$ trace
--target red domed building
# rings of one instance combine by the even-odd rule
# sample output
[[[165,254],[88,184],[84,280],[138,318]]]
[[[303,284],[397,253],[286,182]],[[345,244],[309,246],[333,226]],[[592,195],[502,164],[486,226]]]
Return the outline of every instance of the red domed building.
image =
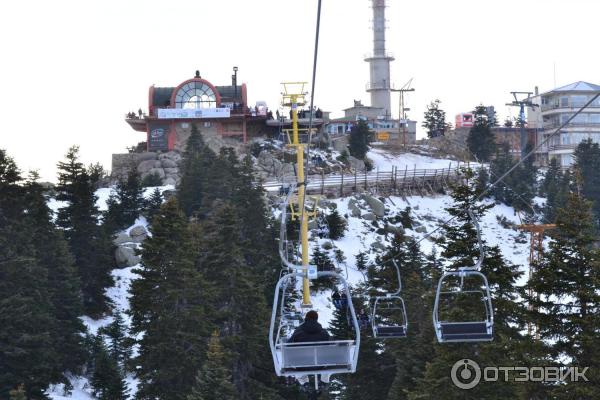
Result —
[[[201,77],[197,70],[194,78],[186,80],[174,87],[150,87],[148,99],[148,113],[144,115],[141,111],[137,114],[133,113],[127,114],[126,121],[134,130],[146,133],[147,143],[146,151],[161,151],[182,150],[190,133],[192,124],[196,124],[203,133],[220,135],[226,137],[237,137],[246,142],[250,125],[264,126],[267,115],[266,107],[248,107],[246,84],[237,85],[237,70],[235,66],[232,78],[232,84],[227,86],[216,86],[209,81]]]

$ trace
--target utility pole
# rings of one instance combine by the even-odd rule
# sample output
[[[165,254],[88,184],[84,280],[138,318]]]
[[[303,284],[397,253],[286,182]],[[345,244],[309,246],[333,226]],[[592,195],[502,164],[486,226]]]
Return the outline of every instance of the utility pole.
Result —
[[[528,139],[525,129],[525,123],[526,119],[525,114],[525,107],[528,107],[534,109],[540,105],[535,104],[531,101],[531,97],[533,94],[533,92],[510,92],[513,96],[514,100],[510,103],[506,103],[507,106],[514,106],[520,108],[518,125],[520,126],[520,156],[521,160],[527,153],[526,150]],[[525,95],[524,99],[520,100],[517,98],[521,95]]]
[[[406,92],[412,92],[416,90],[410,87],[412,83],[413,78],[411,78],[402,88],[398,89],[389,89],[394,92],[399,92],[399,120],[398,125],[399,140],[401,136],[402,138],[404,148],[407,145],[406,134],[408,130],[408,122],[406,112],[411,110],[405,107],[404,94]],[[402,121],[405,121],[406,125],[404,128],[402,125]]]
[[[297,107],[306,105],[304,86],[307,82],[283,82],[282,103],[283,107],[290,107],[292,114],[292,128],[293,134],[289,146],[296,149],[297,175],[297,185],[298,191],[297,202],[297,215],[293,211],[291,216],[298,215],[300,219],[301,247],[302,274],[304,274],[303,281],[303,298],[302,307],[311,307],[309,280],[308,239],[308,214],[305,208],[305,199],[306,193],[304,169],[304,144],[300,143],[299,136]]]
[[[543,240],[545,231],[556,228],[556,224],[520,224],[516,228],[530,233],[530,244],[529,267],[529,279],[531,279],[533,274],[540,264],[542,260],[544,248],[543,247]],[[528,323],[528,334],[532,335],[534,331],[534,326],[530,323]],[[532,298],[534,294],[533,292],[529,287],[528,294]],[[536,338],[539,339],[539,332],[535,329]],[[533,312],[533,307],[529,304],[528,309]]]

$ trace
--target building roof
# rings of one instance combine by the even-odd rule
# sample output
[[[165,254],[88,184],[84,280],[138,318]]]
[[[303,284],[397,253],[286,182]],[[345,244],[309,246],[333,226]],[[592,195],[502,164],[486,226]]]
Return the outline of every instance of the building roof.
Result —
[[[574,91],[583,92],[596,92],[600,91],[600,86],[590,83],[582,81],[579,81],[574,83],[554,89],[546,93],[557,92],[570,92]]]

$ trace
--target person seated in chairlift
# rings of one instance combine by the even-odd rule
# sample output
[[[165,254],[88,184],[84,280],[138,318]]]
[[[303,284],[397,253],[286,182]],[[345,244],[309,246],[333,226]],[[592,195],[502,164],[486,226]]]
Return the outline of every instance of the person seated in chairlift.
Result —
[[[340,294],[337,289],[335,289],[332,295],[332,301],[334,305],[337,309],[341,309],[342,307],[342,298]]]
[[[360,310],[358,317],[358,319],[359,325],[361,329],[366,329],[368,328],[370,323],[370,319],[368,315],[363,311],[365,310]]]
[[[318,313],[313,310],[306,313],[304,323],[297,327],[289,341],[292,342],[297,343],[308,342],[326,342],[330,340],[330,335],[318,322]],[[297,378],[298,381],[302,386],[310,384],[308,374]],[[320,376],[323,383],[328,384],[330,379],[330,374],[321,374]]]
[[[304,342],[313,342],[330,341],[330,334],[324,329],[318,321],[318,313],[313,310],[306,313],[304,322],[295,330],[289,342],[299,343]]]

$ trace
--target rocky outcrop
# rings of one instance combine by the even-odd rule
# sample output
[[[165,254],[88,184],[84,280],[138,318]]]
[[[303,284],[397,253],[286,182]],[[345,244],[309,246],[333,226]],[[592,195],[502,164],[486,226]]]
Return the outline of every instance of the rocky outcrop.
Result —
[[[136,243],[140,243],[144,241],[148,236],[148,233],[144,226],[139,225],[134,227],[129,231],[129,236],[131,237],[131,241],[135,242]]]
[[[140,257],[136,255],[135,249],[128,247],[122,245],[117,248],[115,252],[115,259],[118,267],[129,267],[137,265],[140,261]]]
[[[150,175],[156,175],[161,179],[163,184],[169,184],[174,185],[178,183],[181,177],[180,175],[179,164],[182,160],[182,156],[177,150],[164,153],[147,152],[141,153],[113,154],[112,161],[112,166],[111,183],[115,183],[119,180],[126,179],[127,175],[132,168],[136,168],[142,180]]]
[[[383,202],[370,195],[366,194],[364,194],[360,196],[368,205],[372,212],[379,218],[384,217],[385,213],[385,206]]]

